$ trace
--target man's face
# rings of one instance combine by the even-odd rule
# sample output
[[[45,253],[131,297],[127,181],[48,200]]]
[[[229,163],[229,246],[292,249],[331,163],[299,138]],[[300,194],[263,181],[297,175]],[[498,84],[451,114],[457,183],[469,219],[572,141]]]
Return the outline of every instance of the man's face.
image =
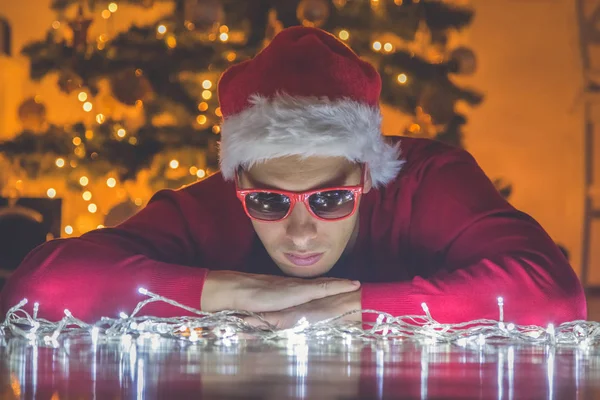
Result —
[[[351,246],[358,228],[358,213],[343,220],[329,222],[317,219],[309,212],[303,203],[297,203],[292,212],[285,220],[274,222],[264,222],[251,219],[256,232],[271,258],[286,275],[300,277],[314,277],[322,275],[329,271],[339,259],[349,243]],[[286,157],[266,161],[240,173],[240,188],[276,189],[297,192],[340,186],[354,186],[360,183],[362,171],[359,165],[337,157],[313,157],[302,159],[298,157]],[[370,189],[371,185],[368,173],[365,182],[365,193]]]

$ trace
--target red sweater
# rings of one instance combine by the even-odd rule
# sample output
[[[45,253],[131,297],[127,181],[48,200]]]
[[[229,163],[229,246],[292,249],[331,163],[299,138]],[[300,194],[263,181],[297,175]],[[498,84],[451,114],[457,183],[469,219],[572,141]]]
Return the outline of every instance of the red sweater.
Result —
[[[517,323],[542,325],[586,318],[586,304],[583,290],[576,275],[558,248],[537,222],[505,202],[468,152],[427,140],[402,138],[402,157],[406,162],[397,178],[386,187],[366,194],[360,205],[358,240],[352,252],[333,267],[327,275],[362,281],[362,308],[380,310],[394,315],[423,314],[421,303],[426,302],[433,317],[440,322],[459,322],[483,318],[498,319],[497,296],[504,296],[505,320]],[[207,270],[229,270],[268,274],[282,274],[267,254],[235,195],[234,186],[218,174],[178,191],[159,191],[142,211],[118,227],[93,231],[76,238],[54,240],[35,249],[12,276],[1,294],[3,312],[24,298],[40,303],[40,316],[53,320],[61,319],[65,307],[82,320],[92,321],[104,316],[116,316],[121,311],[130,312],[143,297],[136,289],[142,287],[198,309]],[[144,309],[147,315],[163,316],[186,315],[184,311],[162,303],[154,303]],[[373,321],[377,315],[365,314],[364,321]]]

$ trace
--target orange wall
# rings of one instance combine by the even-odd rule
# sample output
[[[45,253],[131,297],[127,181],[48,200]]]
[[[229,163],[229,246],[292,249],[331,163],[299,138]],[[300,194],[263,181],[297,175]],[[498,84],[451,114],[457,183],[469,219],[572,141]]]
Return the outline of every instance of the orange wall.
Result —
[[[578,31],[574,0],[540,1],[472,0],[477,12],[474,23],[468,33],[469,40],[479,59],[478,74],[464,81],[486,92],[486,101],[471,113],[466,143],[489,176],[505,175],[514,185],[513,205],[529,213],[541,223],[555,240],[565,245],[571,251],[573,268],[580,271],[580,261],[584,192],[583,136],[584,132],[583,104],[581,97],[583,81]]]

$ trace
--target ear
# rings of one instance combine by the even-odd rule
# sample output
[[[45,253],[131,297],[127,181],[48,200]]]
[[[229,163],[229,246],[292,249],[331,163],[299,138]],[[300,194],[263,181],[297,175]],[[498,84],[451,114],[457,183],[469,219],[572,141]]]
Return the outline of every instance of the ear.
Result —
[[[364,182],[364,186],[363,193],[366,194],[372,189],[372,180],[370,170],[368,165],[364,163],[364,175],[365,173]]]
[[[241,167],[238,167],[235,172],[235,174],[234,178],[236,182],[240,188],[244,188],[247,187],[246,171]]]

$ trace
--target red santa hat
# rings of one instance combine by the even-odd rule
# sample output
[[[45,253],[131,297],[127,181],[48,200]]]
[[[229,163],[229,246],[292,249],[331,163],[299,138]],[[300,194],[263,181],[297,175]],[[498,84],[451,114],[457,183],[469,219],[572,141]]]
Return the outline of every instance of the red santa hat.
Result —
[[[305,157],[316,156],[341,156],[351,161],[368,164],[374,187],[383,186],[396,177],[402,165],[398,147],[388,144],[381,133],[381,115],[378,103],[381,87],[381,78],[374,67],[361,59],[347,46],[330,33],[315,28],[293,27],[282,30],[268,46],[252,59],[233,66],[224,73],[219,81],[218,92],[223,121],[221,128],[220,159],[222,176],[228,180],[232,179],[238,167],[248,168],[257,163],[274,158],[296,155]]]

